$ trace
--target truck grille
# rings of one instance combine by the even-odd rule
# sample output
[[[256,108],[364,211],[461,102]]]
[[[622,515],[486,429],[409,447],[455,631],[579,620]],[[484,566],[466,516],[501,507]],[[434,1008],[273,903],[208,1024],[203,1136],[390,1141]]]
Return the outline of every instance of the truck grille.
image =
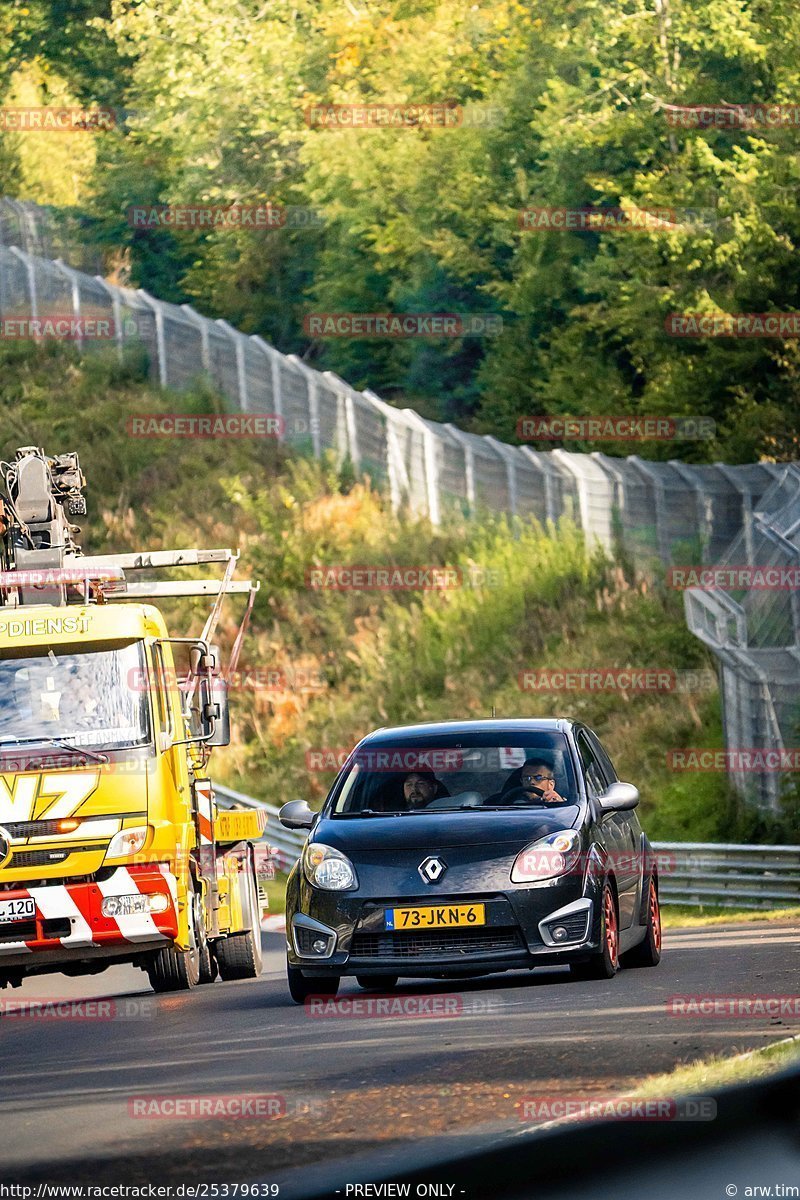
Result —
[[[0,943],[17,942],[37,939],[37,930],[36,919],[14,922],[10,924],[0,927]]]
[[[37,821],[7,822],[4,827],[13,838],[46,837],[58,836],[64,832],[61,827],[62,823],[60,820],[35,820]]]
[[[27,868],[59,864],[64,861],[72,854],[90,851],[102,851],[105,847],[96,845],[83,845],[58,848],[15,851],[6,865],[7,868]]]
[[[526,948],[518,929],[487,926],[481,929],[450,929],[408,933],[387,932],[375,934],[367,933],[355,933],[352,940],[351,955],[355,958],[398,959],[416,959],[434,957],[453,957],[477,953],[518,951]]]
[[[51,918],[40,921],[41,932],[37,931],[37,919],[16,922],[6,925],[0,926],[0,944],[22,941],[34,941],[40,938],[49,939],[64,938],[69,936],[71,932],[71,924],[69,918]]]

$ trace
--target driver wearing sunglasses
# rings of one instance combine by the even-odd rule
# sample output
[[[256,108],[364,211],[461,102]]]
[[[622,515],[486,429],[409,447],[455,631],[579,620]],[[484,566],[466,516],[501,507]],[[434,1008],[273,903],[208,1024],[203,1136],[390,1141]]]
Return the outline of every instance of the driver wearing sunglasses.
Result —
[[[565,803],[564,798],[555,791],[555,780],[552,769],[549,765],[541,760],[530,759],[526,761],[522,768],[520,778],[520,787],[532,803]]]

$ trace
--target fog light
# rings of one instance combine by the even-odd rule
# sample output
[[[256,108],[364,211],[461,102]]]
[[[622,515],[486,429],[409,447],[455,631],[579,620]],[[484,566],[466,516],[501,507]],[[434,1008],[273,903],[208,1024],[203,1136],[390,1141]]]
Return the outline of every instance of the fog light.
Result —
[[[551,936],[555,942],[562,942],[569,938],[568,930],[563,926],[557,926],[551,929]]]
[[[312,945],[312,950],[318,954],[324,954],[327,949],[327,941],[323,939],[316,939]]]

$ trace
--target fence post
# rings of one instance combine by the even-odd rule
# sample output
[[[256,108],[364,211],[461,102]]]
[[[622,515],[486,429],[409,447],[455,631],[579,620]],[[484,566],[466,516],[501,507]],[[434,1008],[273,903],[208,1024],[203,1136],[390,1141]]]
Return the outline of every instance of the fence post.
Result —
[[[474,470],[474,454],[473,449],[466,435],[452,423],[445,423],[445,427],[460,444],[464,452],[465,462],[466,497],[470,515],[474,514],[476,506],[476,500]]]
[[[236,360],[237,380],[237,398],[240,411],[249,412],[245,363],[244,358],[244,335],[235,330],[229,323],[221,319],[217,319],[215,324],[227,334],[233,345]]]
[[[337,421],[342,457],[349,457],[353,466],[357,471],[360,467],[360,458],[358,438],[353,399],[348,387],[334,372],[326,371],[324,375],[341,402],[341,421]]]
[[[319,411],[319,400],[317,380],[317,373],[305,363],[296,355],[288,355],[288,360],[299,370],[306,380],[309,411],[309,420],[313,454],[319,459],[322,453]]]
[[[249,340],[260,350],[267,360],[270,371],[273,411],[280,418],[282,423],[283,414],[282,393],[278,360],[278,353],[258,335],[251,335]],[[284,428],[284,437],[286,430]]]
[[[81,315],[80,294],[78,279],[78,272],[72,268],[68,267],[61,259],[57,259],[53,261],[57,270],[70,282],[73,313],[74,316],[79,319]],[[80,332],[80,324],[78,325],[79,331],[75,340],[79,348],[83,348],[83,338]]]
[[[375,393],[370,390],[365,390],[364,394],[378,409],[383,417],[386,436],[387,458],[387,469],[391,506],[395,512],[400,508],[404,496],[411,497],[411,486],[402,452],[398,440],[396,421],[399,413],[384,401]]]
[[[28,285],[30,314],[31,318],[37,318],[39,314],[38,309],[34,262],[32,256],[12,245],[9,249],[10,253],[14,254],[22,263],[26,270]]]
[[[164,319],[162,304],[143,289],[138,289],[135,294],[153,311],[155,319],[157,363],[159,384],[163,387],[168,387],[168,381],[165,340]]]
[[[429,519],[434,526],[438,526],[441,522],[438,470],[436,455],[435,434],[426,422],[413,410],[407,408],[402,410],[391,410],[395,412],[400,411],[407,423],[420,432],[423,440],[423,450],[425,473],[426,496]],[[365,392],[370,398],[377,399],[372,392]]]
[[[670,545],[665,522],[667,507],[665,489],[661,480],[639,456],[632,455],[629,460],[653,489],[656,526],[656,534],[660,557],[664,565],[668,565],[670,558]]]
[[[516,515],[518,511],[518,496],[516,466],[513,449],[490,435],[484,435],[484,439],[504,461],[506,469],[508,493],[509,497],[509,509],[512,515]]]
[[[107,292],[111,299],[118,359],[121,363],[124,358],[124,330],[123,330],[120,292],[114,285],[110,284],[100,275],[95,275],[95,279]]]
[[[210,353],[208,319],[203,317],[190,304],[182,304],[181,308],[198,328],[200,332],[201,340],[201,359],[203,370],[211,378]]]

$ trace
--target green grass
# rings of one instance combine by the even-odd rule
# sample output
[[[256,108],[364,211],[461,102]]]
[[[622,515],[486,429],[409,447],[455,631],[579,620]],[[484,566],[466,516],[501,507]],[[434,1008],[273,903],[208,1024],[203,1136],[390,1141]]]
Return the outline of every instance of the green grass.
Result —
[[[754,923],[785,922],[800,922],[800,906],[768,910],[729,909],[711,906],[698,907],[662,905],[662,923],[665,928],[683,928],[711,926],[745,922]]]
[[[269,911],[270,915],[281,915],[285,910],[285,896],[287,875],[281,872],[277,872],[274,879],[265,881],[265,886],[269,902]]]
[[[702,1094],[725,1085],[744,1082],[766,1077],[800,1062],[800,1037],[792,1037],[751,1052],[731,1057],[716,1056],[680,1066],[672,1072],[651,1076],[644,1080],[630,1095],[638,1097],[651,1097]]]

